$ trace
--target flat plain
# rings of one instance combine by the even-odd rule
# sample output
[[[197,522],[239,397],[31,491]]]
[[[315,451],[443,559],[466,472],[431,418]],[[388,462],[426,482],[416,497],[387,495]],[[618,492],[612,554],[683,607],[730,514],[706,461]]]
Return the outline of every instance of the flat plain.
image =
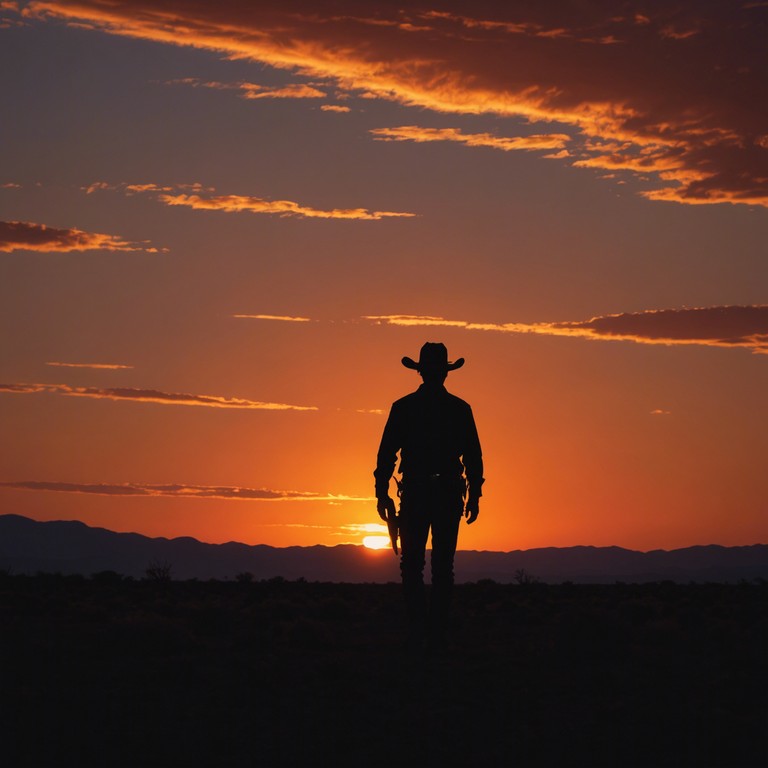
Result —
[[[169,581],[161,571],[137,581],[108,572],[89,577],[0,575],[0,676],[3,754],[9,766],[352,766],[713,766],[754,768],[768,764],[768,582],[731,584],[500,584],[484,581],[456,586],[452,627],[447,647],[433,654],[406,651],[404,619],[399,585],[250,580],[244,573],[235,581]]]

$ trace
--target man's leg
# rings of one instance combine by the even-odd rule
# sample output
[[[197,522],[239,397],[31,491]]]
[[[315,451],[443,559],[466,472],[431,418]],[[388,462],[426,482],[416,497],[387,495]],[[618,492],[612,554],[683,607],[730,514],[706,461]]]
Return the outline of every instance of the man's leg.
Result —
[[[421,489],[409,489],[405,488],[401,499],[400,522],[401,556],[400,568],[409,626],[410,640],[415,644],[420,643],[424,636],[426,612],[425,595],[423,574],[425,563],[425,552],[430,524],[428,505]]]
[[[432,553],[431,557],[432,587],[430,598],[429,625],[430,641],[434,646],[442,643],[447,627],[454,582],[454,558],[457,545],[458,531],[463,509],[463,499],[460,492],[456,492],[451,489],[442,489],[433,501],[440,506],[432,511]]]

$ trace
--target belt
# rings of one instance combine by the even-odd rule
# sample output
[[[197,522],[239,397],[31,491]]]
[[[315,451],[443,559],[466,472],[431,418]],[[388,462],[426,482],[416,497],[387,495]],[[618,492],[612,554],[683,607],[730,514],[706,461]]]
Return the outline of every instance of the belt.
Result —
[[[403,479],[406,482],[418,482],[444,480],[453,480],[458,481],[462,479],[462,476],[455,473],[436,473],[412,475],[405,475]]]

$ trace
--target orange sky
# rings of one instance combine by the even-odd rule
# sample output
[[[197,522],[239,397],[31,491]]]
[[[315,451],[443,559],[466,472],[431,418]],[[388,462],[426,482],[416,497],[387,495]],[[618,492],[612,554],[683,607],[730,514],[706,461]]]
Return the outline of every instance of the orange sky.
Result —
[[[11,118],[2,122],[0,175],[0,511],[41,519],[75,519],[114,530],[274,545],[360,543],[376,520],[371,470],[389,405],[420,382],[398,362],[430,339],[468,363],[448,377],[448,389],[472,403],[484,450],[487,480],[478,524],[461,529],[459,548],[504,550],[584,544],[666,549],[697,544],[766,543],[766,452],[768,127],[764,117],[766,4],[749,2],[602,2],[579,7],[563,2],[414,3],[403,10],[378,2],[280,2],[0,2],[0,81]]]

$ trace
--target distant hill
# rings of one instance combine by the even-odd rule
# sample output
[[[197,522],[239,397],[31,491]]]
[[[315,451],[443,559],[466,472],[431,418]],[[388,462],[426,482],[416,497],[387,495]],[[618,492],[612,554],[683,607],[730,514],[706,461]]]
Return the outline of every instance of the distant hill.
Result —
[[[192,538],[151,538],[133,533],[118,533],[72,521],[39,522],[17,515],[0,515],[0,567],[16,574],[46,572],[89,575],[108,570],[135,577],[143,577],[151,563],[169,564],[173,579],[234,579],[238,573],[250,573],[258,580],[276,577],[335,582],[386,582],[399,580],[399,561],[390,550],[376,551],[353,545],[274,548],[266,545],[249,546],[241,543],[207,544]],[[544,548],[506,552],[458,551],[456,557],[456,577],[459,583],[489,578],[501,583],[514,582],[521,571],[544,582],[605,583],[620,581],[635,583],[668,580],[679,582],[734,582],[743,579],[768,578],[768,545],[759,544],[750,546],[728,547],[709,545],[666,551],[639,552],[618,547],[596,547]]]

